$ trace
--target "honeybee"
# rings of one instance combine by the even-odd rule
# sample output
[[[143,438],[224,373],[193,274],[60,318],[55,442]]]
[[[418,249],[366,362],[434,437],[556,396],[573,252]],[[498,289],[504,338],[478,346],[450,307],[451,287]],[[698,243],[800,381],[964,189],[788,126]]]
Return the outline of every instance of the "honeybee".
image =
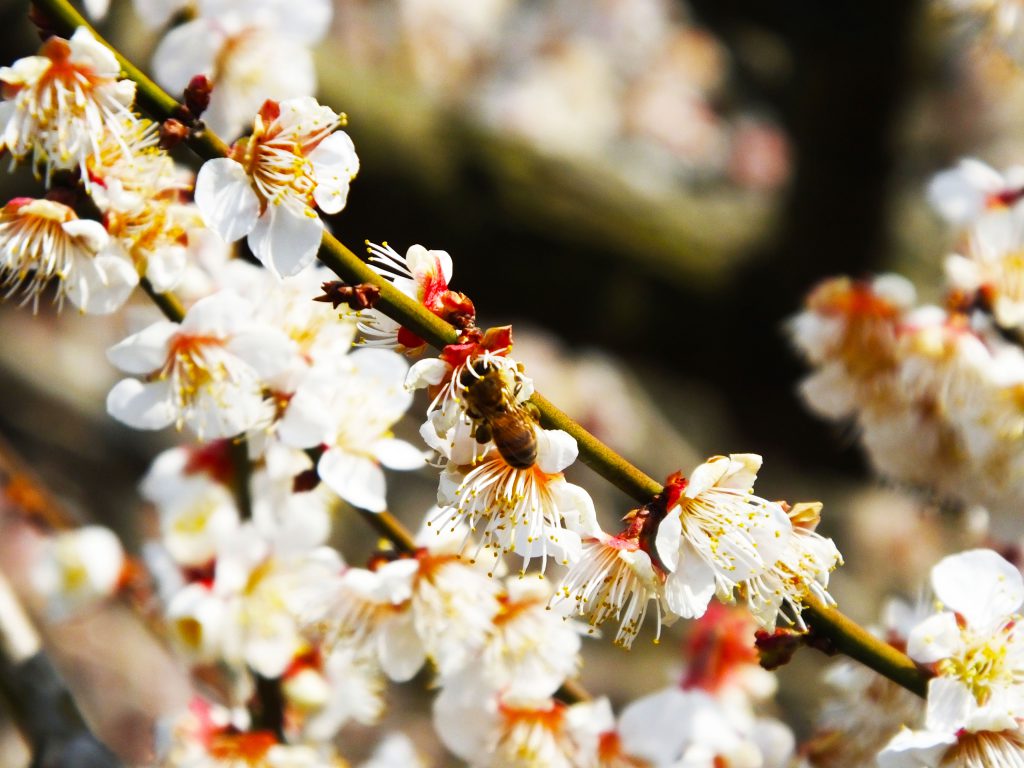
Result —
[[[493,439],[497,451],[510,466],[519,469],[527,469],[536,463],[538,447],[535,426],[536,418],[530,407],[518,403],[502,376],[500,369],[489,367],[479,376],[476,371],[468,372],[464,377],[467,413],[473,422],[473,434],[479,444],[485,443]]]

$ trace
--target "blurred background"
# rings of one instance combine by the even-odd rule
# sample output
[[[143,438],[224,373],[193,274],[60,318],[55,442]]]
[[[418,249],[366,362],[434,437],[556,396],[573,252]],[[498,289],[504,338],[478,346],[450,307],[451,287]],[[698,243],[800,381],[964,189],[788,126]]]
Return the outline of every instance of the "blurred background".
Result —
[[[1022,158],[1019,126],[1024,94],[1016,67],[984,42],[984,30],[923,3],[862,0],[756,2],[752,0],[336,0],[332,32],[317,52],[320,100],[346,113],[362,165],[346,209],[331,224],[341,240],[358,252],[365,239],[448,250],[455,262],[453,287],[472,296],[484,325],[514,324],[519,355],[543,393],[635,463],[659,479],[716,453],[759,452],[766,460],[757,488],[765,497],[825,501],[823,532],[835,537],[848,562],[832,582],[842,609],[863,623],[874,622],[883,593],[914,592],[932,562],[971,535],[963,519],[871,478],[853,436],[806,413],[794,391],[804,369],[787,344],[783,327],[814,283],[829,275],[900,271],[913,279],[925,297],[937,296],[949,235],[922,200],[927,178],[969,153],[1000,167]],[[124,335],[124,322],[9,304],[0,310],[0,434],[77,516],[112,526],[135,552],[151,528],[134,488],[153,456],[176,437],[130,432],[106,416],[103,399],[115,376],[102,351]],[[151,721],[186,701],[187,676],[120,605],[46,631],[48,645],[99,733],[123,754],[141,763],[152,748]],[[582,682],[619,702],[665,683],[680,660],[672,651],[681,626],[657,649],[641,641],[627,659],[606,641],[591,642]],[[820,660],[806,653],[780,674],[782,715],[801,733],[809,727]],[[143,64],[158,38],[135,19],[130,3],[115,1],[100,30]],[[31,560],[38,535],[11,512],[0,523],[0,567],[16,581]],[[3,64],[34,52],[39,43],[21,1],[0,5]],[[394,511],[417,521],[435,481],[426,476],[402,480]],[[578,466],[573,479],[592,490],[606,525],[629,509],[628,502]],[[38,191],[30,176],[0,177],[6,198]],[[2,765],[28,764],[24,748],[9,734]]]

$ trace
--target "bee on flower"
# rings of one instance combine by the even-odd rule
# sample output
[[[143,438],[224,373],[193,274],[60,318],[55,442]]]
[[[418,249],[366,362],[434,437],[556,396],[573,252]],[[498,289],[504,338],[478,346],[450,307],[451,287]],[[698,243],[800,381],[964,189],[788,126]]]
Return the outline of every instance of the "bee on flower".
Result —
[[[228,157],[206,161],[196,179],[195,200],[208,226],[217,231],[226,242],[233,242],[246,235],[249,248],[266,267],[279,276],[295,275],[313,261],[325,227],[316,210],[328,214],[339,213],[345,206],[351,181],[358,172],[359,162],[352,141],[345,132],[338,130],[345,118],[309,97],[265,102],[255,120],[252,134],[234,143]]]

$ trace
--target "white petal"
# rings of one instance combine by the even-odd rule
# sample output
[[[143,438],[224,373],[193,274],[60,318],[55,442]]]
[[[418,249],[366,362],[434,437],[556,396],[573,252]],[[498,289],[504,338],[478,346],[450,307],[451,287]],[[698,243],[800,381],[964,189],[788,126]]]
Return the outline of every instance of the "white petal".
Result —
[[[448,376],[452,369],[449,364],[437,358],[427,358],[417,362],[411,366],[405,380],[405,387],[413,390],[439,384]]]
[[[943,755],[957,739],[953,734],[939,733],[928,731],[910,731],[904,727],[888,744],[877,757],[878,768],[937,768],[940,764]]]
[[[233,242],[252,232],[258,221],[260,204],[249,177],[239,163],[227,158],[217,158],[204,163],[196,178],[194,198],[206,224],[228,242]]]
[[[962,635],[953,613],[947,611],[927,618],[912,629],[908,640],[907,653],[915,660],[922,663],[930,663],[956,655],[963,645]]]
[[[945,733],[955,733],[962,728],[969,727],[971,715],[978,706],[973,694],[962,681],[947,677],[940,676],[929,681],[927,695],[926,725],[929,730]]]
[[[423,453],[412,445],[405,441],[391,438],[386,438],[374,442],[368,449],[374,455],[380,463],[391,469],[398,470],[409,470],[418,469],[424,466],[425,460]]]
[[[152,66],[156,81],[173,94],[179,94],[184,91],[192,77],[198,74],[212,75],[215,56],[223,41],[223,36],[217,33],[216,25],[208,19],[200,18],[185,23],[170,30],[162,39],[153,55]]]
[[[144,383],[134,379],[123,379],[112,388],[107,398],[107,410],[115,418],[133,428],[149,430],[161,429],[173,423],[177,415],[171,401],[168,382],[164,381]]]
[[[317,185],[314,191],[314,200],[321,211],[330,214],[336,213],[344,208],[351,180],[358,172],[359,162],[352,139],[343,131],[336,131],[324,139],[308,156],[313,165]]]
[[[961,614],[972,628],[983,630],[1005,621],[1024,601],[1024,579],[1017,569],[994,551],[986,549],[976,549],[944,558],[932,569],[931,582],[936,595],[946,607]]]
[[[181,279],[187,266],[187,248],[181,245],[165,246],[148,256],[146,267],[146,276],[155,292],[161,293],[173,290]]]
[[[160,321],[125,339],[107,350],[106,354],[109,361],[123,371],[132,374],[146,374],[159,370],[165,364],[168,352],[168,345],[171,337],[181,329],[178,324],[168,321]]]
[[[710,488],[715,486],[729,471],[731,464],[730,459],[724,456],[715,456],[695,468],[688,479],[688,483],[685,490],[684,495],[692,499]]]
[[[237,334],[226,345],[229,351],[251,366],[261,378],[268,379],[285,370],[296,354],[294,343],[283,331],[268,326]]]
[[[536,464],[545,473],[554,474],[562,471],[576,460],[578,453],[578,447],[575,439],[565,432],[560,430],[538,430],[537,439],[538,450]]]
[[[665,583],[665,593],[666,601],[671,611],[683,618],[697,618],[703,615],[716,590],[715,571],[699,557],[690,547],[686,546],[674,572],[669,575]]]
[[[423,643],[415,631],[412,610],[407,610],[388,622],[382,627],[378,641],[378,657],[382,670],[393,682],[407,682],[421,669],[426,660],[426,654]]]
[[[65,292],[73,304],[86,313],[100,315],[109,314],[120,308],[128,298],[139,281],[138,275],[132,263],[122,255],[107,253],[102,253],[90,259],[81,259],[76,262],[73,274],[68,277],[65,284]]]
[[[327,404],[317,394],[301,387],[291,399],[283,417],[278,425],[278,436],[287,445],[298,448],[310,448],[328,442],[333,434],[326,415]]]
[[[385,490],[386,486],[384,473],[375,462],[367,458],[351,454],[338,449],[329,449],[323,455],[318,464],[318,474],[327,485],[346,501],[356,507],[375,512],[386,510]]]
[[[260,216],[248,237],[248,243],[254,254],[265,266],[280,277],[287,277],[298,273],[313,261],[321,241],[324,227],[322,220],[310,210],[303,213],[295,213],[283,205],[268,205],[262,216]]]
[[[658,526],[655,542],[656,550],[659,559],[668,571],[673,572],[677,568],[682,537],[681,508],[677,505],[661,522]]]

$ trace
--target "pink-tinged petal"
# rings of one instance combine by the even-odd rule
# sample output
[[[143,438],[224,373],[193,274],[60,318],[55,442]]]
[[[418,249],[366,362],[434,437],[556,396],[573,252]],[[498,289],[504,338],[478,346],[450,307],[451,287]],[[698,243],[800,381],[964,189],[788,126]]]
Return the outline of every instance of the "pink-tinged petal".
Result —
[[[428,250],[424,246],[416,244],[408,249],[406,257],[407,266],[418,284],[422,285],[429,282],[437,282],[440,289],[447,289],[452,273],[452,258],[446,251],[436,250]]]
[[[978,631],[993,628],[1006,621],[1024,602],[1024,579],[1018,569],[992,550],[977,549],[946,557],[931,570],[931,581],[935,594],[946,607],[962,615],[970,626]]]
[[[284,371],[297,353],[294,342],[282,331],[269,326],[237,334],[226,345],[229,351],[251,366],[261,378],[268,379]]]
[[[198,18],[171,29],[162,39],[153,55],[152,66],[156,81],[171,93],[179,93],[183,91],[193,76],[200,74],[210,76],[213,72],[216,54],[223,44],[225,38],[210,19]]]
[[[385,624],[381,629],[378,641],[378,658],[382,669],[389,679],[395,682],[407,682],[419,672],[426,660],[426,652],[422,642],[415,630],[412,610],[406,610]]]
[[[367,458],[348,453],[338,449],[328,449],[318,462],[318,473],[322,480],[336,493],[353,506],[375,512],[380,512],[386,509],[385,489],[386,485],[383,472],[375,462]]]
[[[681,510],[677,505],[660,523],[656,532],[655,546],[658,557],[667,570],[671,572],[676,570],[679,558],[679,551],[682,540]]]
[[[297,214],[284,205],[269,205],[248,235],[248,243],[253,252],[263,265],[280,277],[295,275],[311,263],[314,259],[322,238],[324,226],[322,221],[311,209]]]
[[[196,179],[194,196],[195,202],[206,224],[227,242],[233,242],[252,232],[259,219],[260,207],[259,199],[252,187],[250,178],[240,164],[228,158],[217,158],[206,162],[200,169]]]
[[[929,730],[944,733],[954,733],[963,728],[970,726],[969,720],[977,705],[974,695],[962,681],[947,677],[939,677],[934,678],[929,682],[927,696],[926,726]]]
[[[370,446],[369,451],[384,466],[394,470],[412,470],[422,468],[426,462],[422,451],[405,441],[392,438],[385,438],[375,442]]]
[[[85,313],[99,315],[109,314],[120,308],[131,294],[138,282],[138,275],[133,264],[122,254],[102,253],[91,259],[83,259],[77,262],[73,274],[66,279],[65,292],[71,302]]]
[[[168,381],[144,383],[134,379],[124,379],[117,383],[111,390],[107,398],[107,409],[110,415],[127,425],[136,429],[153,430],[161,429],[174,423],[177,413],[171,401]]]
[[[908,640],[907,653],[915,660],[921,663],[932,663],[956,655],[963,646],[962,634],[953,613],[948,611],[928,617],[912,629]]]
[[[687,546],[678,562],[675,571],[668,576],[665,585],[666,602],[672,612],[683,618],[698,618],[704,614],[716,590],[715,571]]]
[[[936,768],[941,765],[943,754],[957,741],[956,736],[951,733],[940,733],[929,731],[910,731],[904,727],[876,757],[878,768]]]
[[[575,439],[566,432],[559,430],[538,430],[537,435],[538,450],[536,464],[545,473],[554,474],[562,471],[576,460],[578,453],[578,447]]]
[[[160,321],[149,326],[139,332],[128,337],[107,350],[106,354],[109,361],[123,371],[127,373],[143,375],[156,371],[165,365],[170,338],[181,329],[178,324],[168,321]]]

